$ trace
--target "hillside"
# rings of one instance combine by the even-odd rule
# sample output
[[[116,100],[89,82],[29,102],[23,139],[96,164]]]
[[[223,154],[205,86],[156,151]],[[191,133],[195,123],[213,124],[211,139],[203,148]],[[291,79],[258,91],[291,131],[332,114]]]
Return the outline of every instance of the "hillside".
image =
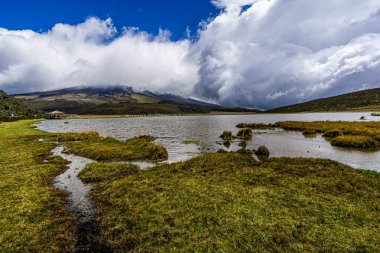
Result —
[[[100,88],[88,87],[80,87],[64,89],[55,91],[43,92],[15,95],[15,98],[20,99],[26,103],[46,112],[57,110],[72,114],[87,114],[110,115],[135,114],[171,114],[194,113],[208,113],[212,111],[231,112],[254,112],[256,111],[242,108],[230,108],[204,102],[188,98],[185,98],[171,94],[161,94],[148,91],[136,92],[130,87],[124,86],[109,86]]]
[[[6,93],[0,90],[0,121],[7,121],[21,119],[27,119],[42,116],[41,112],[37,110],[32,108],[26,104],[21,101],[17,99],[7,95]]]
[[[350,93],[332,97],[313,100],[308,102],[282,107],[268,110],[265,112],[274,113],[287,113],[310,112],[322,112],[345,111],[380,111],[380,88],[375,88],[377,89],[372,89]]]

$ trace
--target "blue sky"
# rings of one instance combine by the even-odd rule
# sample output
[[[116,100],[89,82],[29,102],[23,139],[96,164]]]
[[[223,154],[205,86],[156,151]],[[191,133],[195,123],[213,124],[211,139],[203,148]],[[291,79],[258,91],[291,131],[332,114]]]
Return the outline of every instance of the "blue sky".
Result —
[[[16,0],[0,0],[0,27],[6,28],[12,30],[31,29],[35,31],[45,31],[51,28],[57,23],[77,24],[83,22],[86,18],[94,16],[103,19],[111,17],[117,29],[126,26],[132,26],[137,27],[152,34],[157,34],[159,28],[170,30],[173,39],[179,39],[186,36],[186,28],[189,27],[194,33],[200,21],[205,20],[219,12],[209,0],[192,0],[186,1],[180,0],[141,0],[135,1],[129,0],[125,1],[119,0]]]

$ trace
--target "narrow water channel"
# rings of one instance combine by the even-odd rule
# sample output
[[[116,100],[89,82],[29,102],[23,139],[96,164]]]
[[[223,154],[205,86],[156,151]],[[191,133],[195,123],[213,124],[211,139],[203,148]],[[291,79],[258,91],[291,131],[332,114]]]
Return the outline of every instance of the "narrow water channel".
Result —
[[[63,153],[65,149],[63,146],[59,146],[52,150],[53,155],[58,156],[70,162],[66,171],[62,174],[56,177],[54,181],[54,186],[61,190],[67,191],[69,194],[68,208],[75,216],[75,220],[76,230],[75,234],[77,242],[76,248],[76,252],[110,252],[109,248],[99,240],[99,228],[96,219],[96,207],[90,196],[91,186],[84,184],[82,180],[78,177],[81,171],[89,164],[93,162],[92,160],[74,155]]]

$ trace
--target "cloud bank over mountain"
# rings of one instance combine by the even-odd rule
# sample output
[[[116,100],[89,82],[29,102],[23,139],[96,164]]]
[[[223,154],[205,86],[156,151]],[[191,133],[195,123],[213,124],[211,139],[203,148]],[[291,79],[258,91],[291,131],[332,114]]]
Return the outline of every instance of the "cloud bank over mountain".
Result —
[[[160,31],[159,35],[153,36],[133,28],[126,28],[118,32],[110,19],[104,20],[89,18],[84,23],[76,25],[57,24],[48,33],[39,33],[31,31],[11,31],[0,27],[0,88],[12,92],[20,92],[53,89],[81,85],[126,84],[138,89],[148,89],[160,92],[169,92],[185,96],[193,96],[227,105],[267,108],[368,88],[380,86],[380,4],[379,0],[325,0],[315,1],[293,0],[214,0],[213,3],[221,9],[220,15],[202,23],[196,41],[185,39],[178,41],[171,41],[169,31]]]

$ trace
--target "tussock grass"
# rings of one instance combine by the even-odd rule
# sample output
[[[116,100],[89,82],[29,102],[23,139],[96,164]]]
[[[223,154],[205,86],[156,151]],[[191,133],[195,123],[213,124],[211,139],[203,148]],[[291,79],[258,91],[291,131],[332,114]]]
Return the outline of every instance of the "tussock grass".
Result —
[[[79,142],[75,142],[67,143],[68,150],[67,152],[97,160],[98,161],[120,161],[143,160],[154,160],[156,161],[168,159],[168,153],[164,147],[153,143],[155,137],[147,136],[142,136],[123,141],[119,141],[112,138],[89,138]]]
[[[332,146],[347,147],[353,148],[370,149],[374,149],[378,146],[377,141],[370,137],[366,136],[338,136],[331,141]]]
[[[50,156],[50,152],[56,144],[38,142],[38,138],[46,138],[50,135],[34,129],[29,125],[38,121],[27,120],[8,123],[1,123],[0,134],[0,252],[71,252],[74,248],[75,242],[74,237],[73,218],[71,214],[66,208],[66,194],[52,187],[54,177],[66,170],[66,162],[59,158]]]
[[[264,146],[260,146],[256,152],[255,153],[256,155],[265,157],[269,157],[270,153],[269,149],[268,148]]]
[[[380,148],[380,143],[379,139],[380,133],[380,122],[349,122],[339,121],[335,122],[331,121],[318,121],[312,122],[290,121],[286,121],[282,122],[278,122],[275,124],[268,124],[266,128],[273,128],[275,127],[285,129],[285,130],[300,131],[304,133],[322,133],[326,140],[330,142],[334,141],[334,145],[344,147],[354,148],[371,149],[375,150]],[[246,124],[242,123],[237,126],[246,126],[255,129],[255,124]],[[258,128],[263,128],[260,123]],[[367,137],[365,143],[363,137]]]
[[[226,141],[234,139],[233,138],[233,136],[231,131],[224,131],[220,136],[220,138]]]
[[[53,135],[53,136],[48,139],[60,142],[82,141],[93,139],[91,140],[100,140],[101,137],[100,136],[98,132],[92,131],[87,131],[89,132],[73,133],[69,133]]]
[[[237,134],[237,137],[243,140],[251,140],[253,136],[252,130],[249,128],[245,128],[240,130],[239,130]]]
[[[306,252],[376,252],[380,247],[380,177],[378,173],[356,170],[333,161],[318,159],[272,158],[259,165],[250,155],[230,153],[207,154],[183,163],[161,165],[148,171],[138,172],[129,165],[99,164],[88,166],[82,176],[88,182],[95,182],[93,194],[99,208],[99,220],[103,237],[116,252]]]

